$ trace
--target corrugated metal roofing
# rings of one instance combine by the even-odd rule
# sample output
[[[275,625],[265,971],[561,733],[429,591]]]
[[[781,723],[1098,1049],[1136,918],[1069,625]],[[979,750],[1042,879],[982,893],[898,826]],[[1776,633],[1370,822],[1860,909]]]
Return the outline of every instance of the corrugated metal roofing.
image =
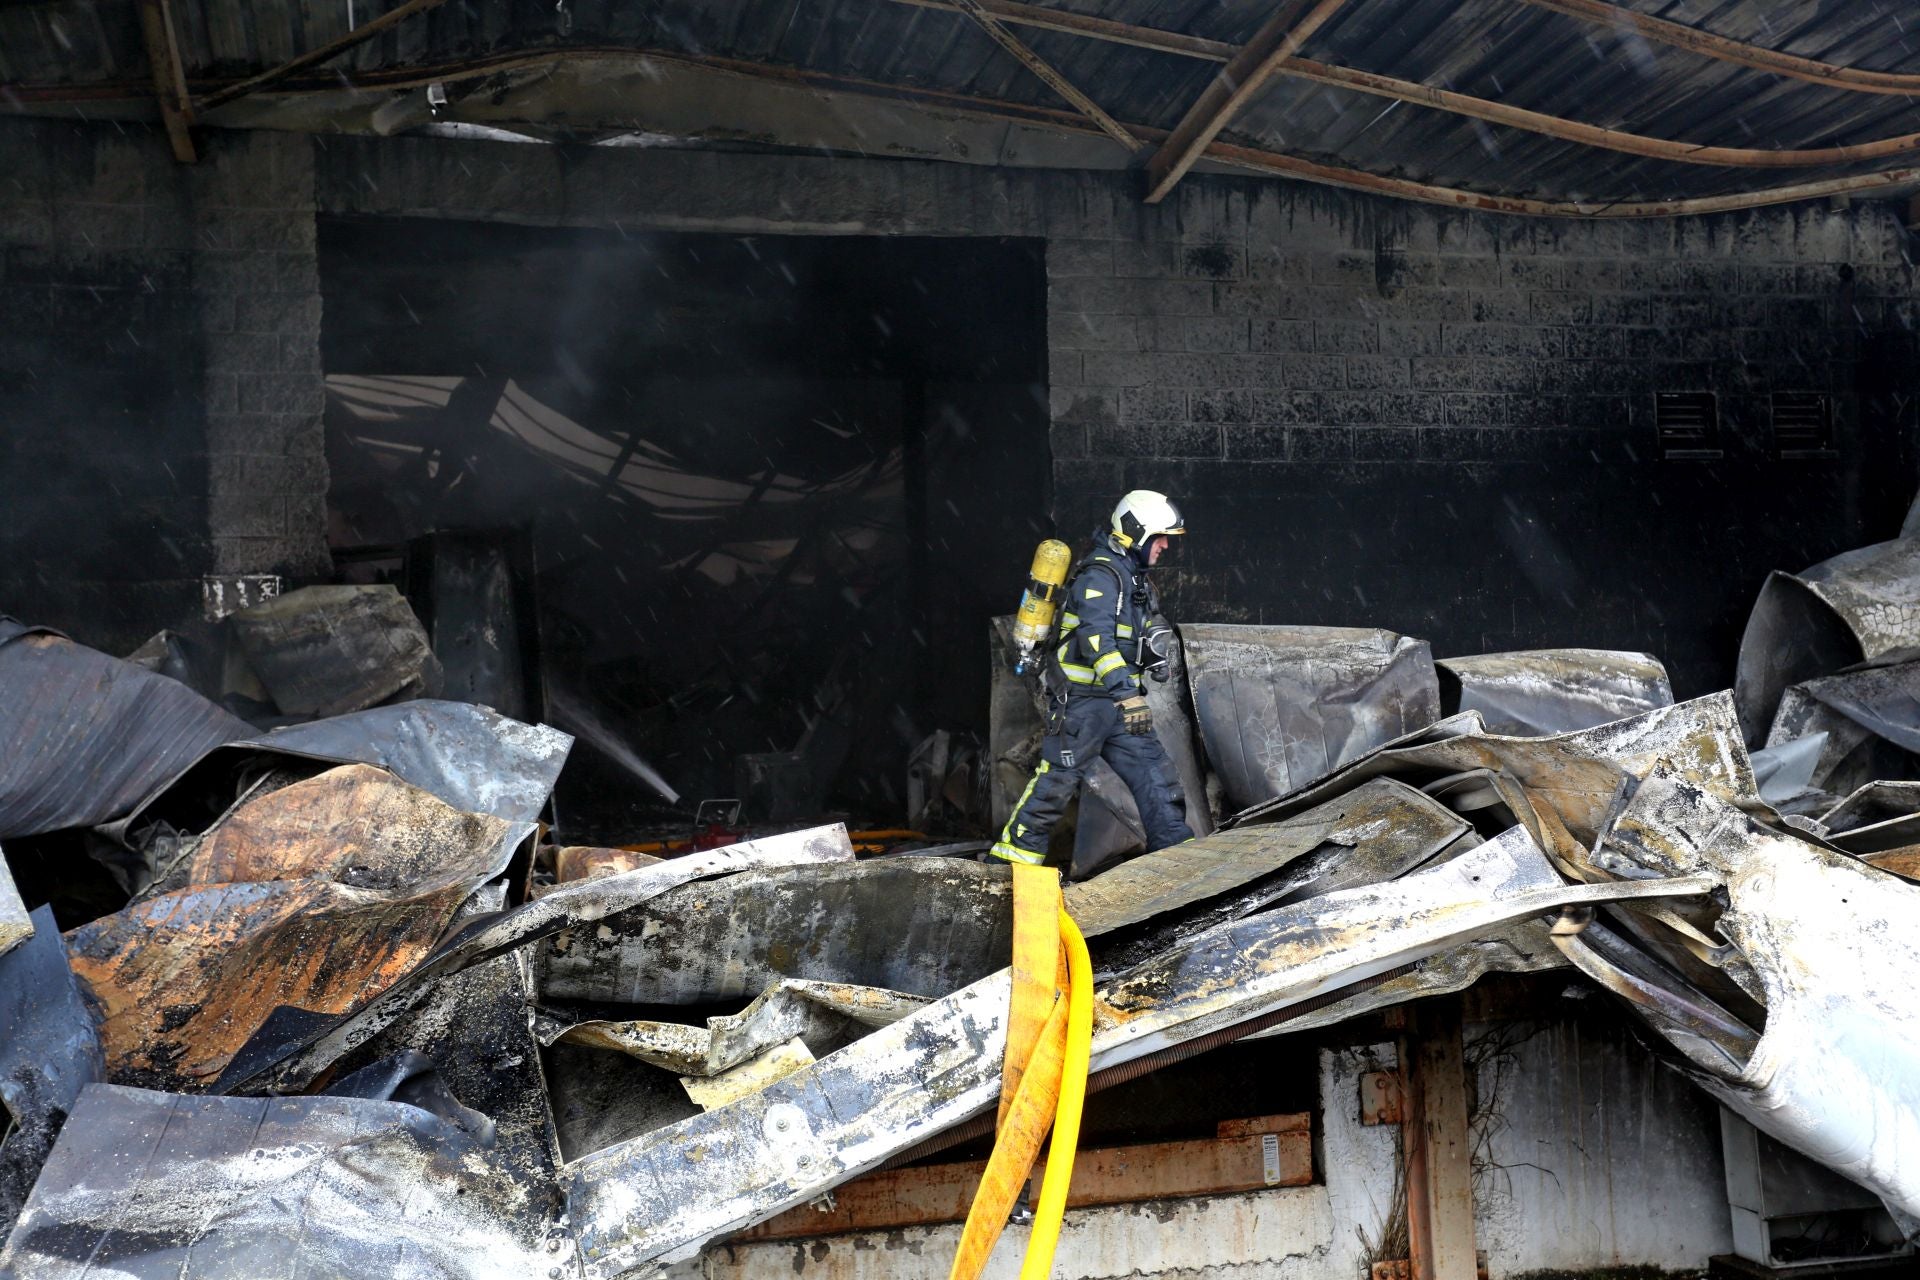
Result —
[[[1812,84],[1651,42],[1624,25],[1611,27],[1516,0],[1353,0],[1304,45],[1301,55],[1609,128],[1700,144],[1776,148],[1856,143],[1920,130],[1920,107],[1910,98]],[[953,94],[1023,109],[1065,110],[1055,93],[961,12],[879,0],[454,0],[415,17],[272,92],[313,93],[411,67],[457,78],[461,64],[515,53],[653,51],[833,77],[855,95],[879,86]],[[1671,200],[1900,168],[1911,157],[1809,168],[1731,168],[1629,156],[1349,89],[1276,75],[1221,136],[1222,141],[1474,192],[1580,200]],[[69,92],[100,99],[151,93],[135,6],[120,0],[66,0],[24,5],[0,3],[0,102],[10,87],[29,110]],[[1767,48],[1863,69],[1920,72],[1920,50],[1893,0],[1753,2],[1749,0],[1637,0],[1632,9]],[[370,0],[172,0],[189,83],[201,94],[334,39],[390,7]],[[1121,122],[1171,130],[1220,69],[1215,62],[1020,25],[1018,36]],[[1276,6],[1215,0],[1054,0],[1045,7],[1240,45],[1256,32]]]

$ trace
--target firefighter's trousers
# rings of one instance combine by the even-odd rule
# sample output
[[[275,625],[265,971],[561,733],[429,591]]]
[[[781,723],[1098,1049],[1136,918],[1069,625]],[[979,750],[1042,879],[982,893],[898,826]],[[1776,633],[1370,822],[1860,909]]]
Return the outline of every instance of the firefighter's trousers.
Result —
[[[991,853],[1006,860],[1038,864],[1044,861],[1051,832],[1095,759],[1104,759],[1132,792],[1143,823],[1149,852],[1193,838],[1185,819],[1185,797],[1171,760],[1155,734],[1129,734],[1116,703],[1106,696],[1072,696],[1063,701],[1050,701],[1040,763]]]

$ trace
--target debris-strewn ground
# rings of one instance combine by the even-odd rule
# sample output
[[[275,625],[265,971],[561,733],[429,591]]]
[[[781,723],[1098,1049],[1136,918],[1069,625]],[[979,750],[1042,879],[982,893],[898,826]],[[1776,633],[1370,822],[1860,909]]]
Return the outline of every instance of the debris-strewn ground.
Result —
[[[556,730],[433,699],[431,649],[402,602],[334,590],[273,600],[234,626],[251,671],[199,692],[167,673],[165,642],[134,665],[0,619],[0,834],[110,869],[127,901],[62,933],[0,878],[0,1211],[5,1276],[610,1276],[689,1253],[903,1154],[951,1141],[998,1099],[1012,929],[1006,869],[960,856],[858,855],[842,825],[765,833],[719,849],[594,849],[543,838],[541,818],[571,740]],[[1574,649],[1434,659],[1424,642],[1378,630],[1191,626],[1165,720],[1193,798],[1225,797],[1194,842],[1142,856],[1123,792],[1095,791],[1076,837],[1067,905],[1091,941],[1097,986],[1091,1088],[1245,1036],[1285,1034],[1470,984],[1487,972],[1561,968],[1624,1001],[1689,1077],[1763,1130],[1875,1192],[1903,1226],[1920,1219],[1920,934],[1920,540],[1895,540],[1767,583],[1742,645],[1738,689],[1677,704],[1652,656]],[[996,694],[995,779],[1017,778],[1024,699]]]

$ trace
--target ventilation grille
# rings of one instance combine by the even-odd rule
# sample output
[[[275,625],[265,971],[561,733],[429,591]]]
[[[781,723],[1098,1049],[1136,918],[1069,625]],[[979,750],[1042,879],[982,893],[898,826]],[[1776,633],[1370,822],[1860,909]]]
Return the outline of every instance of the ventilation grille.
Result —
[[[1832,401],[1826,393],[1780,392],[1772,395],[1772,436],[1776,456],[1785,459],[1833,456],[1834,452]]]
[[[1719,421],[1716,396],[1710,392],[1657,392],[1656,397],[1656,424],[1660,457],[1664,460],[1717,460],[1723,456],[1719,435]]]

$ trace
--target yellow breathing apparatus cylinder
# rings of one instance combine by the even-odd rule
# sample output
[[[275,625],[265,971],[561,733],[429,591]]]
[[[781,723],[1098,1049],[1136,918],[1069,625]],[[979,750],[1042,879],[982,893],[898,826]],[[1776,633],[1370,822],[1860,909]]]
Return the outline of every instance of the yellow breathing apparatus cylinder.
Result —
[[[1016,673],[1024,674],[1036,652],[1051,634],[1072,558],[1071,548],[1062,541],[1050,539],[1038,545],[1030,569],[1030,579],[1017,612],[1013,635],[1017,653]]]

